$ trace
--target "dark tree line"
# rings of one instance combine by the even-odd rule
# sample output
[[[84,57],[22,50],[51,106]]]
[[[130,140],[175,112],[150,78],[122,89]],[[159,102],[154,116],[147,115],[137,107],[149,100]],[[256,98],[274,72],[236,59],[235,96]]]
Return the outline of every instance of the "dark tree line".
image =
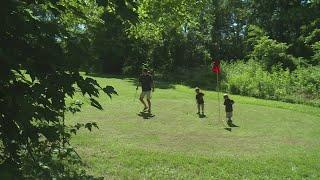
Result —
[[[267,59],[272,62],[266,62],[269,69],[274,65],[282,64],[284,68],[294,69],[299,63],[314,65],[319,65],[319,59],[314,56],[318,53],[320,10],[320,5],[319,1],[293,0],[270,1],[266,0],[218,0],[186,1],[182,0],[174,1],[157,1],[150,0],[146,1],[137,1],[136,12],[138,16],[135,24],[116,30],[118,40],[110,52],[104,51],[103,55],[100,60],[109,68],[103,70],[103,72],[112,73],[117,72],[132,73],[136,73],[142,63],[148,63],[159,71],[167,70],[171,71],[179,67],[183,67],[188,68],[201,65],[208,65],[212,59],[221,59],[227,61],[247,60],[251,58],[255,47],[261,43],[260,38],[264,36],[278,44],[285,46],[283,51],[278,53],[285,53],[287,57],[275,57],[275,59]],[[115,54],[121,54],[117,57]]]

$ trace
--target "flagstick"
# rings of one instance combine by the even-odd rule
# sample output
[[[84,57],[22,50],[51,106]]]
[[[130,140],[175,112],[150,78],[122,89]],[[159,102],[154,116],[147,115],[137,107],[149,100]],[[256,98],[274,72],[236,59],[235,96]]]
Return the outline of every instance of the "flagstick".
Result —
[[[219,120],[221,120],[221,116],[220,105],[220,93],[219,80],[219,73],[217,73],[217,82],[218,96],[218,104],[219,116]]]
[[[218,122],[219,120],[222,124],[224,128],[225,129],[229,131],[231,131],[231,128],[229,128],[225,125],[224,121],[222,121],[221,117],[220,102],[220,93],[219,78],[219,73],[217,73],[217,84],[218,98],[218,109],[219,115],[218,119],[219,117]]]
[[[221,122],[225,130],[227,130],[231,132],[231,128],[226,126],[224,121],[221,118],[220,100],[220,94],[219,77],[219,73],[221,72],[220,67],[220,62],[217,60],[212,63],[212,70],[217,76],[217,80],[216,89],[218,97],[218,112],[219,118],[218,116],[218,121]]]

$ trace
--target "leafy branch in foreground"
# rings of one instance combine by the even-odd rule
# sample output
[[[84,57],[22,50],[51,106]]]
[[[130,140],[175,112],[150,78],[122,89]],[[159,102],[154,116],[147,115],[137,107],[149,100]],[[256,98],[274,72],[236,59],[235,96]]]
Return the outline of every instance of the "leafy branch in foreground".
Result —
[[[22,179],[27,178],[34,179],[63,178],[90,179],[95,177],[87,176],[79,167],[81,160],[69,143],[70,137],[82,127],[92,130],[93,127],[99,127],[94,122],[72,126],[66,126],[64,116],[65,112],[69,111],[73,113],[79,112],[82,104],[78,101],[67,105],[66,99],[73,99],[75,94],[79,90],[83,96],[87,97],[93,106],[102,109],[101,105],[96,99],[99,95],[100,90],[106,93],[110,96],[117,93],[109,86],[103,88],[92,78],[84,77],[79,73],[83,66],[92,56],[90,49],[94,40],[94,29],[99,24],[103,23],[100,18],[102,8],[93,0],[89,1],[77,0],[47,0],[33,1],[21,0],[17,1],[5,0],[0,2],[0,22],[2,26],[0,30],[0,87],[0,177],[7,179]]]

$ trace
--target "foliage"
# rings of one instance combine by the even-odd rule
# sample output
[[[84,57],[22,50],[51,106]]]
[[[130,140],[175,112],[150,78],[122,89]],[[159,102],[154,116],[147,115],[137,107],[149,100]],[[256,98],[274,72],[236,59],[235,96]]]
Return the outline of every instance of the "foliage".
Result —
[[[181,0],[177,1],[141,1],[137,10],[140,22],[130,28],[130,36],[133,40],[142,43],[140,44],[135,44],[134,50],[139,46],[143,48],[136,53],[140,53],[139,57],[144,59],[139,59],[135,58],[135,62],[148,62],[153,67],[160,71],[172,71],[176,66],[187,67],[204,62],[206,62],[210,59],[210,55],[208,51],[205,47],[204,38],[202,34],[197,32],[202,28],[205,31],[204,27],[199,23],[199,19],[205,21],[209,21],[211,19],[205,19],[204,15],[198,18],[199,14],[203,11],[209,1],[189,1]],[[131,59],[130,63],[125,64],[128,66],[134,66],[133,69],[137,69],[141,65],[132,63],[133,59]]]
[[[319,93],[320,85],[320,67],[318,66],[309,66],[311,67],[303,68],[300,67],[292,73],[293,92],[298,96],[298,95],[303,98],[302,101],[318,100],[318,106],[319,104],[320,91]]]
[[[207,13],[212,14],[215,18],[208,22],[212,27],[210,30],[211,38],[210,45],[206,48],[210,49],[210,53],[212,54],[213,58],[217,58],[221,59],[230,60],[242,59],[246,55],[245,48],[245,42],[246,28],[248,24],[248,18],[249,6],[248,1],[232,0],[214,0],[209,7],[210,8]]]
[[[306,68],[302,67],[298,67],[295,71],[290,72],[290,71],[275,67],[270,71],[266,71],[261,63],[251,60],[246,63],[242,62],[238,62],[231,64],[225,64],[224,69],[225,76],[224,83],[224,90],[236,94],[268,99],[280,100],[290,102],[304,103],[319,106],[319,98],[320,100],[319,91],[320,83],[319,79],[320,74],[319,67],[310,67]]]
[[[301,28],[302,33],[300,37],[298,38],[299,46],[302,47],[301,50],[305,56],[303,57],[307,57],[307,63],[313,65],[319,65],[319,63],[312,58],[316,53],[317,50],[316,45],[317,47],[316,43],[320,41],[320,28],[319,30],[320,22],[320,18],[317,18],[309,24],[305,25],[304,24]]]
[[[254,47],[255,46],[257,45],[260,39],[267,36],[266,32],[261,28],[259,26],[253,25],[249,25],[247,34],[248,32],[246,39],[246,51],[250,52],[253,51]]]
[[[292,1],[276,1],[276,2],[265,0],[256,0],[250,1],[248,3],[250,15],[248,19],[250,24],[257,25],[261,27],[269,34],[272,39],[289,44],[295,44],[297,39],[301,34],[301,27],[309,24],[315,19],[319,17],[319,10],[318,12],[319,4],[315,1],[306,1],[302,0]],[[303,54],[299,54],[299,55],[304,57]],[[295,51],[298,49],[291,49]],[[294,53],[295,52],[289,52]]]
[[[317,42],[313,44],[315,45],[312,45],[313,51],[314,51],[314,55],[312,57],[312,64],[320,65],[320,41]]]
[[[109,95],[114,94],[114,89],[109,87],[103,88],[93,79],[89,77],[83,77],[79,72],[83,66],[87,63],[87,59],[93,59],[91,48],[94,38],[95,27],[102,23],[100,19],[101,9],[95,1],[72,0],[17,1],[5,0],[0,2],[0,21],[2,25],[0,32],[0,57],[0,136],[1,140],[0,159],[0,176],[14,179],[79,178],[88,179],[83,172],[78,172],[78,168],[72,168],[71,165],[79,163],[78,159],[74,157],[74,150],[68,144],[73,133],[82,127],[90,130],[97,125],[93,122],[71,126],[65,124],[64,113],[70,111],[74,113],[80,111],[81,103],[75,102],[70,104],[66,102],[67,97],[73,99],[75,94],[79,92],[88,99],[92,106],[102,110],[97,98],[102,90]],[[114,1],[115,6],[120,4]]]
[[[259,61],[264,61],[269,71],[274,66],[282,65],[284,69],[294,70],[297,65],[318,65],[312,58],[315,54],[312,48],[315,42],[319,41],[319,1],[294,1],[273,2],[265,0],[246,1],[234,0],[216,0],[212,1],[206,0],[178,0],[174,1],[170,0],[157,1],[153,0],[144,0],[134,1],[130,0],[112,1],[103,1],[99,3],[105,5],[101,10],[103,23],[98,25],[95,29],[96,35],[93,39],[93,48],[89,52],[95,57],[88,65],[85,71],[110,73],[117,74],[121,73],[130,74],[138,74],[142,63],[148,63],[154,69],[162,73],[169,73],[174,71],[178,68],[192,68],[204,65],[209,65],[212,59],[223,59],[227,61],[246,60],[253,56]],[[121,12],[123,7],[129,9],[128,13]]]
[[[95,29],[95,35],[93,43],[94,53],[96,57],[97,61],[92,63],[88,65],[87,71],[89,72],[102,73],[100,72],[119,73],[127,61],[127,60],[133,58],[134,54],[130,52],[133,46],[134,42],[130,40],[127,32],[130,26],[135,23],[137,19],[137,15],[135,12],[136,5],[135,1],[131,0],[126,0],[120,1],[114,0],[112,1],[102,1],[100,5],[103,5],[101,17],[102,23],[98,25]]]
[[[319,15],[319,3],[315,1],[295,1],[273,2],[265,0],[250,1],[208,0],[194,0],[190,1],[182,0],[173,1],[169,0],[160,1],[150,0],[130,1],[121,1],[121,7],[127,6],[131,15],[123,19],[123,14],[118,15],[118,6],[113,6],[111,2],[102,11],[104,24],[99,25],[94,43],[94,54],[97,60],[92,62],[87,69],[96,72],[135,74],[140,73],[140,68],[143,63],[148,63],[150,67],[162,73],[172,73],[178,68],[190,69],[198,66],[209,65],[212,59],[223,59],[227,61],[246,60],[253,56],[257,61],[263,61],[269,72],[275,66],[280,65],[293,71],[297,65],[317,65],[317,61],[312,60],[315,54],[313,47],[315,42],[319,41],[318,35]],[[125,19],[134,19],[133,23]]]
[[[277,66],[279,65],[283,67],[284,69],[288,68],[292,71],[295,67],[294,60],[293,56],[287,54],[288,45],[284,43],[280,43],[266,36],[262,36],[257,42],[251,54],[250,55],[251,58],[257,61],[261,61],[268,70],[271,70],[273,66]]]

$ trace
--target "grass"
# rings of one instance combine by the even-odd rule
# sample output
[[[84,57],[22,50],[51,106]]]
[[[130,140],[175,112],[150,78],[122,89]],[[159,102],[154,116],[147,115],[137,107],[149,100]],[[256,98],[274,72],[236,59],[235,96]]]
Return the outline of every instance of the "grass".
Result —
[[[113,85],[120,95],[109,99],[106,95],[102,95],[99,100],[105,109],[101,112],[85,104],[81,113],[74,115],[67,115],[70,123],[93,121],[98,122],[99,128],[90,132],[83,130],[74,138],[72,143],[76,148],[83,159],[89,173],[109,179],[241,179],[319,179],[320,157],[320,109],[315,107],[285,103],[231,95],[235,102],[234,122],[241,127],[233,128],[231,132],[225,130],[221,121],[219,121],[217,92],[205,91],[205,104],[206,118],[200,118],[196,115],[195,96],[193,89],[180,85],[172,85],[156,89],[152,100],[154,117],[147,119],[137,115],[142,108],[138,100],[134,101],[135,87],[132,79],[106,78],[95,77],[101,85]],[[223,106],[221,106],[221,116],[224,120]]]

